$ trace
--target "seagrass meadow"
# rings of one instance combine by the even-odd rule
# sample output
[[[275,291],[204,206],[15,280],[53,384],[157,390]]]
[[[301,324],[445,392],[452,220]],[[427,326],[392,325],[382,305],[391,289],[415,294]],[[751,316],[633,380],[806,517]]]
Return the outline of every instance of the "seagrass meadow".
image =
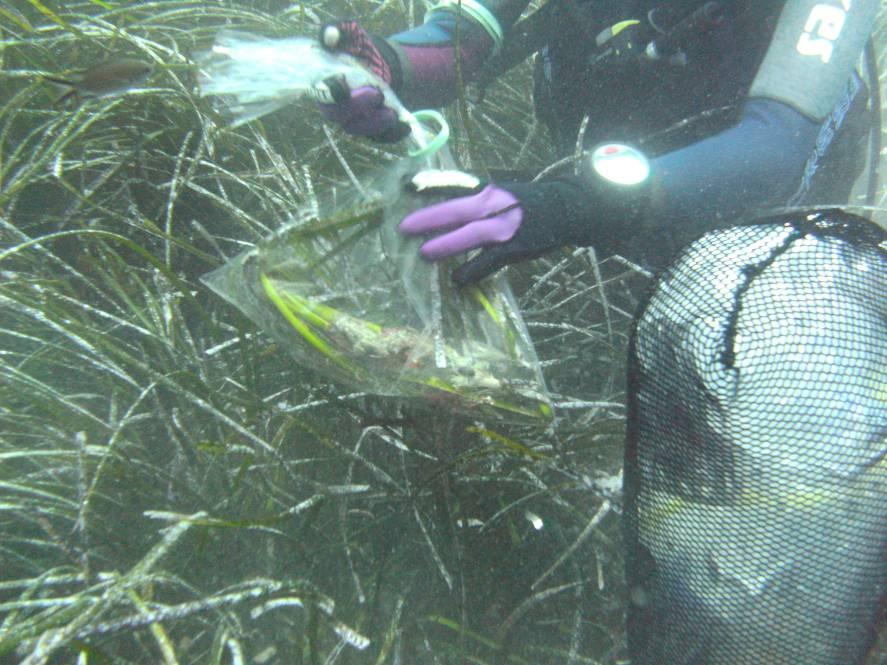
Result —
[[[551,389],[556,418],[537,427],[473,419],[427,403],[362,394],[303,368],[245,317],[208,290],[199,279],[273,231],[322,192],[349,190],[369,171],[400,157],[399,148],[348,138],[305,103],[231,130],[196,91],[193,58],[224,27],[270,36],[315,35],[321,23],[345,16],[359,16],[368,29],[386,34],[420,22],[425,6],[413,0],[347,0],[310,4],[275,1],[134,2],[17,0],[0,6],[0,663],[411,664],[604,664],[623,659],[623,589],[619,493],[624,417],[624,360],[632,315],[649,275],[619,259],[598,260],[591,249],[563,251],[508,272]],[[467,90],[446,113],[454,132],[449,144],[463,167],[476,173],[520,169],[533,176],[555,161],[529,100],[529,69],[523,65],[492,86],[481,103]],[[153,64],[152,77],[124,95],[56,104],[43,75],[57,75],[123,56]]]

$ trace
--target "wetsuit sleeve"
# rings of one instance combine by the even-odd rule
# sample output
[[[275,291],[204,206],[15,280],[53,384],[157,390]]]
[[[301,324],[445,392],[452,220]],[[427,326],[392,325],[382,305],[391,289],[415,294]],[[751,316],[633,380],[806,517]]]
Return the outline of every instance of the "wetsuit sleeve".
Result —
[[[738,123],[725,131],[679,150],[661,156],[652,161],[653,195],[644,228],[654,224],[656,229],[637,239],[638,260],[657,267],[668,260],[670,254],[712,228],[733,223],[744,214],[783,205],[796,189],[807,158],[816,140],[819,125],[781,102],[767,99],[751,99],[746,104]]]
[[[830,113],[837,103],[865,44],[879,8],[879,0],[794,0],[786,3],[782,12],[769,48],[750,90],[750,97],[772,99],[785,103],[813,120],[821,121]]]
[[[587,210],[588,238],[602,254],[618,253],[653,268],[662,266],[674,252],[710,229],[731,224],[743,216],[784,205],[800,185],[809,158],[822,133],[821,129],[833,121],[821,119],[840,105],[842,95],[848,95],[852,67],[861,54],[867,36],[861,24],[870,29],[878,2],[854,2],[844,21],[840,36],[831,41],[831,56],[824,62],[826,47],[798,63],[793,52],[798,52],[798,44],[806,43],[803,34],[825,31],[816,20],[798,21],[798,8],[815,4],[804,1],[787,3],[764,61],[736,124],[724,131],[693,144],[651,160],[653,179],[650,196],[645,207],[625,205],[626,216],[599,215],[598,190],[580,177],[563,180],[556,198],[563,211]],[[793,74],[780,75],[776,62],[790,63]],[[815,6],[841,6],[840,1]],[[545,202],[549,210],[558,208],[550,201]],[[777,87],[779,80],[786,88]]]
[[[399,64],[400,76],[399,95],[408,107],[442,106],[450,102],[456,97],[457,76],[455,52],[455,42],[458,23],[461,74],[464,81],[470,81],[493,51],[493,40],[483,28],[463,13],[459,15],[458,6],[454,4],[448,11],[432,11],[429,20],[421,26],[392,36],[388,40]],[[484,0],[479,3],[493,15],[504,32],[515,22],[530,0]]]
[[[618,254],[654,270],[664,266],[676,251],[712,228],[734,223],[739,215],[752,209],[772,207],[784,202],[794,188],[818,129],[817,125],[782,103],[769,100],[752,100],[747,103],[740,122],[730,129],[702,141],[651,160],[652,179],[648,187],[627,189],[605,181],[590,168],[578,175],[516,187],[503,184],[520,199],[526,226],[538,227],[540,236],[560,238],[563,244],[593,245],[600,256]]]
[[[803,0],[787,2],[737,124],[719,134],[653,160],[654,192],[651,209],[669,237],[659,245],[679,247],[718,223],[729,224],[743,214],[783,205],[797,190],[809,156],[819,138],[822,121],[849,95],[848,85],[878,11],[878,0],[818,2]]]

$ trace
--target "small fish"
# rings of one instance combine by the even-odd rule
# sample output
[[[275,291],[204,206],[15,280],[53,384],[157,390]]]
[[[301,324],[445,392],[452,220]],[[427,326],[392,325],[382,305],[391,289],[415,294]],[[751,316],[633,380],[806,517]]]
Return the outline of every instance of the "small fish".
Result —
[[[72,97],[80,99],[107,97],[121,94],[146,80],[153,70],[151,65],[139,60],[125,58],[104,63],[66,77],[43,76],[43,78],[56,86],[60,94],[53,103],[60,103]]]

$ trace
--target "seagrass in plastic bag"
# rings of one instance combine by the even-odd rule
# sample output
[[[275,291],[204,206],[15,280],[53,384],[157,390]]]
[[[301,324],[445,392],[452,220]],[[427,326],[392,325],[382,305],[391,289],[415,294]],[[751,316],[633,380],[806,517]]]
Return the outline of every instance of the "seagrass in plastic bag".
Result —
[[[499,274],[480,285],[458,290],[450,283],[447,264],[428,264],[418,256],[419,241],[398,234],[397,225],[405,214],[433,202],[414,193],[403,184],[416,171],[453,165],[441,146],[446,141],[446,125],[438,113],[407,111],[387,85],[347,55],[325,51],[315,40],[304,38],[275,39],[225,30],[219,34],[210,50],[198,54],[200,95],[213,97],[231,124],[237,125],[305,99],[331,101],[333,80],[344,90],[372,84],[384,92],[384,103],[412,128],[412,138],[423,157],[407,157],[383,170],[346,196],[332,196],[301,205],[282,229],[205,278],[205,282],[278,340],[300,363],[369,393],[405,397],[422,397],[473,415],[525,420],[546,419],[551,413],[537,358],[507,281]],[[442,131],[429,142],[419,117],[437,116]]]
[[[552,414],[532,343],[506,279],[499,274],[472,288],[457,289],[448,277],[451,266],[426,262],[418,255],[419,240],[406,238],[396,230],[398,222],[409,212],[431,203],[403,185],[410,174],[428,164],[424,159],[406,158],[369,181],[346,201],[330,197],[301,207],[281,230],[204,278],[207,284],[263,328],[304,365],[368,393],[430,400],[433,405],[455,409],[474,416],[520,421],[546,419]]]

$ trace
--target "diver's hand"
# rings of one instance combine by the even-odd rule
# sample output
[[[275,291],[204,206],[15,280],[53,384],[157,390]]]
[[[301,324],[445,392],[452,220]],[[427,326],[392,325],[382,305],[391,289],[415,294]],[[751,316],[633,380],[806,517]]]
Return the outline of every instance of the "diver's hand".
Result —
[[[410,133],[409,125],[398,120],[395,111],[384,105],[384,92],[376,86],[363,86],[350,91],[344,80],[326,81],[336,100],[335,104],[320,104],[321,108],[328,119],[340,125],[347,133],[357,136],[367,137],[384,142],[395,142]],[[356,21],[350,20],[324,25],[320,33],[320,42],[324,48],[349,54],[356,59],[388,85],[392,83],[393,76],[391,67],[380,49],[379,42],[368,34]]]
[[[478,281],[506,265],[539,256],[553,249],[567,245],[587,246],[593,243],[600,255],[607,256],[628,251],[653,218],[652,211],[660,208],[665,196],[661,180],[654,177],[653,165],[638,150],[622,144],[606,143],[593,150],[587,164],[576,173],[555,179],[528,183],[484,184],[472,176],[456,171],[422,171],[412,177],[408,184],[417,192],[455,198],[416,211],[403,219],[399,229],[406,234],[436,234],[424,243],[420,251],[427,259],[434,260],[475,249],[483,250],[454,271],[453,279],[459,286]]]
[[[546,191],[551,183],[510,183],[503,186],[481,182],[466,174],[423,170],[411,179],[410,186],[420,193],[452,195],[468,194],[423,208],[406,216],[399,226],[401,232],[410,235],[436,234],[421,245],[420,254],[430,260],[437,260],[483,247],[482,252],[455,270],[452,278],[459,287],[476,282],[508,264],[537,257],[555,248],[569,244],[587,244],[582,234],[575,231],[583,225],[558,218],[557,206],[546,212],[546,200],[551,202],[552,192]],[[459,180],[458,175],[468,179],[458,185],[446,180]]]

